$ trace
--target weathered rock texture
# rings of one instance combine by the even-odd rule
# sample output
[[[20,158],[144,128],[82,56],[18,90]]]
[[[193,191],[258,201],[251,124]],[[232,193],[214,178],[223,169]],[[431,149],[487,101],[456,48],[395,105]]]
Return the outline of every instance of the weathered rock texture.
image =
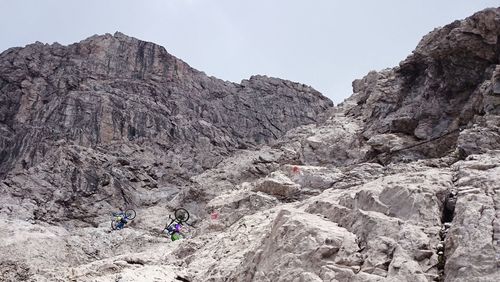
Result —
[[[474,15],[464,21],[456,21],[425,36],[412,54],[396,68],[368,74],[365,78],[353,82],[354,93],[353,97],[357,104],[349,112],[350,116],[361,117],[365,122],[363,136],[385,146],[372,148],[378,152],[397,150],[399,146],[448,135],[436,142],[429,143],[412,151],[414,158],[443,156],[458,145],[467,154],[482,152],[488,149],[499,149],[498,124],[497,116],[500,110],[500,99],[494,87],[498,84],[499,58],[500,54],[498,37],[500,28],[497,9],[490,9]],[[468,136],[468,132],[458,133],[459,128],[469,127],[473,124],[480,126],[484,136]],[[405,153],[406,158],[411,154]]]
[[[35,217],[58,220],[82,216],[70,213],[90,211],[82,207],[110,197],[105,202],[115,206],[152,204],[173,193],[171,186],[179,186],[189,182],[189,177],[213,167],[238,148],[246,148],[267,143],[283,135],[286,131],[299,125],[320,121],[320,116],[332,103],[315,90],[305,85],[263,76],[255,76],[236,84],[209,77],[169,54],[163,47],[117,33],[113,35],[95,36],[70,46],[36,44],[7,50],[0,57],[0,123],[2,134],[0,146],[0,177],[5,178],[11,194],[18,189],[12,196],[30,194],[29,201],[36,201]],[[143,193],[130,192],[129,189],[143,189]]]
[[[10,50],[1,55],[2,107],[2,174],[0,206],[0,276],[7,281],[417,281],[500,281],[500,113],[500,8],[488,9],[427,34],[413,53],[396,68],[371,73],[353,83],[354,95],[333,109],[324,97],[308,87],[276,79],[256,77],[237,85],[206,77],[166,53],[162,48],[120,35],[94,37],[69,47],[36,45]],[[173,242],[160,233],[169,213],[180,205],[190,210],[193,226],[185,226],[186,239]],[[108,212],[124,204],[136,208],[138,217],[123,230],[110,232]]]

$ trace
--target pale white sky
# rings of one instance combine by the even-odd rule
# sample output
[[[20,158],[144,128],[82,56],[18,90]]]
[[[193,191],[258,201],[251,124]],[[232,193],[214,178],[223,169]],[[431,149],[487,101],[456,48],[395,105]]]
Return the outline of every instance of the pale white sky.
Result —
[[[499,1],[479,0],[416,0],[412,1],[392,0],[351,0],[347,1],[323,0],[143,0],[0,0],[0,51],[16,46],[22,46],[37,41],[48,43],[56,42],[67,44],[79,41],[94,34],[112,33],[116,31],[164,46],[169,52],[197,69],[222,79],[238,82],[255,74],[263,74],[292,80],[310,85],[338,103],[351,94],[351,81],[363,76],[369,71],[395,66],[414,49],[421,37],[437,27],[468,16],[484,8],[499,6]]]

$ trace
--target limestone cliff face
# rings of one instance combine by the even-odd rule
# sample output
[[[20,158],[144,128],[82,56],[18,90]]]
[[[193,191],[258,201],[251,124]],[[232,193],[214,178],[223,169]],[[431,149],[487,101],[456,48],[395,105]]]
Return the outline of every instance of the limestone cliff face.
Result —
[[[399,67],[371,73],[353,83],[354,94],[337,107],[311,88],[291,82],[258,76],[236,85],[208,77],[169,55],[160,47],[118,34],[94,37],[68,47],[37,44],[4,52],[0,57],[1,121],[0,273],[2,280],[67,281],[334,281],[500,281],[500,243],[500,8],[488,9],[429,33]],[[160,233],[171,210],[182,205],[191,212],[191,226],[185,226],[186,239],[173,242]],[[136,208],[138,217],[123,230],[110,232],[108,212],[124,206]]]
[[[163,47],[118,34],[95,36],[70,46],[36,44],[10,49],[0,55],[0,175],[13,190],[20,189],[37,202],[39,211],[50,205],[50,210],[65,213],[59,208],[74,205],[81,207],[91,202],[105,199],[114,206],[139,205],[144,201],[137,199],[136,193],[129,193],[123,189],[151,189],[159,187],[163,194],[173,194],[176,190],[165,186],[181,186],[189,182],[189,177],[213,167],[236,149],[249,148],[268,143],[283,135],[286,131],[297,126],[322,120],[319,115],[332,106],[332,102],[313,89],[305,85],[263,76],[254,76],[237,84],[209,77],[169,54]],[[86,157],[78,155],[81,150],[90,150]],[[122,166],[130,166],[123,172],[116,171]]]
[[[399,139],[396,143],[409,145],[450,134],[437,142],[429,143],[412,150],[412,156],[405,151],[405,158],[439,157],[455,149],[457,142],[467,155],[488,149],[499,149],[500,138],[494,133],[496,128],[491,128],[485,124],[499,122],[496,118],[500,111],[498,90],[494,91],[494,85],[498,85],[498,79],[493,79],[498,75],[500,54],[498,9],[490,9],[474,15],[464,21],[456,21],[442,28],[434,30],[423,38],[413,53],[397,67],[379,72],[372,72],[362,79],[353,82],[354,94],[351,98],[358,104],[349,111],[351,116],[361,117],[365,120],[363,136],[378,145],[376,152],[387,151],[395,147],[381,145],[388,139]],[[467,133],[459,135],[458,129],[469,127],[473,124],[483,127],[490,141],[483,143],[478,135],[474,140],[465,141]],[[393,154],[390,158],[398,158],[397,154]],[[468,142],[478,142],[473,145]]]
[[[234,149],[266,143],[280,136],[289,129],[303,124],[317,121],[319,114],[332,105],[329,100],[313,89],[304,85],[278,79],[256,76],[237,84],[222,81],[205,75],[170,54],[162,47],[117,33],[112,35],[95,36],[70,46],[34,44],[21,48],[9,49],[0,55],[0,117],[2,136],[0,151],[0,172],[2,176],[16,165],[27,168],[41,162],[57,141],[64,140],[79,145],[93,148],[110,146],[122,142],[140,143],[148,142],[162,146],[162,151],[197,159],[186,165],[186,170],[191,170],[195,173],[212,166]]]

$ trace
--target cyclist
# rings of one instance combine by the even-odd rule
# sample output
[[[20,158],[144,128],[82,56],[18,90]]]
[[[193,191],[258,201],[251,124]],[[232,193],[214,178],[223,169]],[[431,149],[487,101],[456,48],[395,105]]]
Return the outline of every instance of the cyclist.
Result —
[[[187,237],[182,233],[181,232],[181,228],[183,227],[183,223],[190,225],[186,222],[189,218],[189,214],[187,210],[183,208],[179,208],[174,211],[174,216],[173,218],[170,214],[169,217],[170,223],[168,223],[164,230],[161,232],[165,231],[169,235],[170,235],[171,240],[174,241],[178,240],[184,237]]]
[[[117,222],[116,229],[118,230],[124,228],[125,224],[128,222],[127,218],[124,214],[120,214],[117,219],[118,223]]]
[[[132,221],[136,216],[136,214],[135,210],[131,209],[126,209],[128,210],[117,212],[113,212],[112,214],[111,227],[114,231],[115,230],[123,229],[127,223]]]
[[[183,236],[183,235],[180,231],[180,230],[182,227],[182,225],[178,223],[174,224],[176,225],[170,225],[167,229],[167,233],[171,236],[171,240],[174,241],[175,241],[182,238]]]

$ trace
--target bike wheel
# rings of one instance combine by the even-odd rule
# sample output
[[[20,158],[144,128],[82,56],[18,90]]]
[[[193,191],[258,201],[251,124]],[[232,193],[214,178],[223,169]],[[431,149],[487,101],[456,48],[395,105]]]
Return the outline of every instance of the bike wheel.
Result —
[[[127,219],[133,220],[136,216],[136,214],[135,210],[131,209],[129,209],[125,211],[125,215]]]
[[[117,228],[117,222],[114,220],[111,221],[111,226],[112,230],[116,230]]]
[[[180,222],[186,222],[189,218],[190,217],[189,213],[186,209],[182,208],[181,208],[174,210],[175,219]]]

